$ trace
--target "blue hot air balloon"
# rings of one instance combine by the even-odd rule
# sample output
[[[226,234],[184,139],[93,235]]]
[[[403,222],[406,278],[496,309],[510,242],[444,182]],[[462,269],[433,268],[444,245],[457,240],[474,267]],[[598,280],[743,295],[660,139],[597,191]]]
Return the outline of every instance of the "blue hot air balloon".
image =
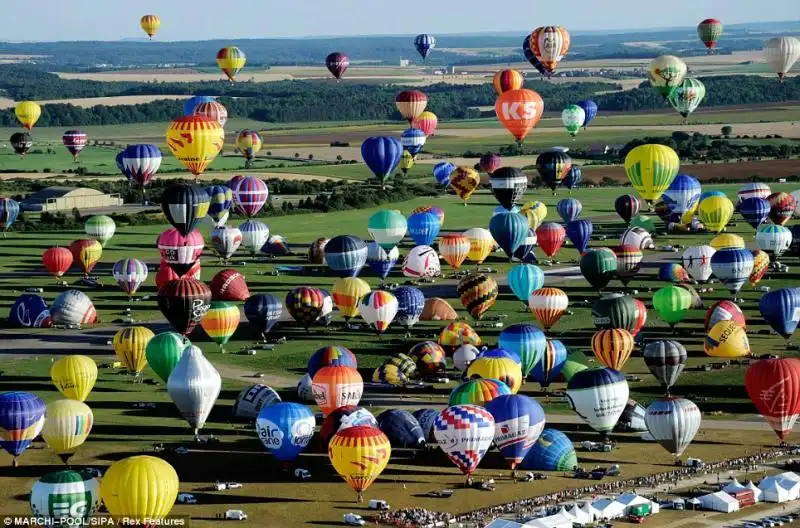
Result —
[[[760,312],[765,321],[768,322],[773,329],[787,340],[791,338],[797,327],[800,322],[800,288],[795,287],[793,288],[783,288],[769,292],[763,295],[760,301],[759,306]]]
[[[511,325],[505,328],[500,334],[498,340],[498,345],[501,349],[505,349],[518,355],[521,361],[521,367],[523,376],[528,376],[535,364],[539,362],[545,350],[547,343],[544,332],[538,327],[532,324],[521,323]]]
[[[391,291],[397,300],[398,305],[398,309],[393,322],[409,329],[418,322],[425,305],[425,297],[422,291],[417,288],[409,286],[402,286]]]
[[[703,191],[700,195],[698,200],[697,201],[698,203],[706,199],[707,198],[715,196],[726,196],[724,192],[716,190],[711,190],[713,191]]]
[[[598,111],[598,105],[594,101],[590,99],[586,99],[577,103],[577,105],[584,110],[585,116],[583,125],[585,129],[590,122],[596,118]]]
[[[367,246],[365,242],[357,237],[349,235],[341,235],[333,238],[326,244],[324,250],[326,262],[329,268],[335,272],[341,277],[356,277],[366,262],[367,258]]]
[[[768,217],[771,207],[768,201],[765,199],[757,197],[743,199],[738,205],[738,210],[741,215],[748,224],[756,230]]]
[[[428,246],[432,245],[438,235],[441,225],[438,217],[432,213],[427,211],[414,213],[410,215],[407,221],[407,233],[414,241],[416,245],[423,245]]]
[[[403,149],[409,152],[413,156],[420,152],[424,146],[426,141],[426,135],[422,130],[415,128],[408,128],[401,135],[400,141]]]
[[[520,469],[529,470],[552,471],[572,471],[578,464],[577,456],[572,441],[564,434],[557,430],[550,428],[545,428],[520,465]]]
[[[312,354],[307,363],[307,368],[309,376],[313,378],[318,371],[324,367],[333,366],[345,366],[353,368],[357,368],[357,359],[353,352],[346,348],[341,346],[328,346],[319,349]]]
[[[293,461],[307,446],[313,436],[315,429],[315,420],[313,412],[306,406],[298,403],[288,402],[280,402],[263,407],[259,413],[256,422],[256,430],[259,438],[269,452],[279,461]]]
[[[402,144],[397,138],[391,137],[369,137],[362,142],[361,149],[362,158],[366,164],[382,185],[392,176],[400,161],[403,150]]]
[[[259,294],[252,295],[244,302],[244,313],[249,323],[255,327],[263,336],[270,332],[280,319],[283,313],[283,303],[280,298],[272,294]]]
[[[430,443],[435,443],[436,442],[434,434],[434,422],[439,413],[439,411],[435,409],[426,408],[414,411],[412,414],[417,420],[423,431],[423,435],[426,441]]]
[[[395,247],[388,251],[375,242],[369,242],[367,245],[367,258],[366,263],[382,280],[386,278],[396,263],[399,258],[399,250]]]
[[[725,248],[717,251],[711,256],[711,266],[712,272],[727,288],[734,295],[739,292],[748,279],[753,268],[754,262],[753,254],[750,250],[742,248]]]
[[[530,43],[531,36],[530,34],[525,37],[522,46],[522,50],[525,57],[530,63],[541,75],[543,78],[546,74],[550,78],[550,73],[534,54],[531,48]]]
[[[557,212],[566,224],[567,223],[577,220],[581,213],[583,208],[582,203],[578,200],[574,198],[566,198],[559,201],[556,206]]]
[[[579,186],[582,178],[582,170],[580,165],[573,163],[569,171],[562,181],[562,185],[568,189],[571,190]]]
[[[539,437],[545,425],[545,417],[544,412],[540,404],[528,396],[517,394],[499,396],[486,403],[485,407],[492,415],[495,421],[495,433],[494,442],[513,470],[520,464]]]
[[[9,324],[14,327],[37,327],[48,326],[52,321],[47,304],[40,295],[26,293],[19,296],[10,310],[9,317]]]
[[[513,257],[514,253],[524,242],[530,229],[527,219],[521,214],[509,212],[504,212],[496,215],[491,218],[489,225],[489,231],[494,239],[510,259]]]
[[[187,100],[184,104],[184,116],[189,116],[193,115],[196,109],[200,104],[214,102],[216,101],[216,98],[212,96],[193,96]]]
[[[574,221],[568,223],[566,227],[566,235],[578,251],[582,254],[586,251],[593,232],[593,224],[591,220],[583,219]]]
[[[414,45],[416,49],[423,59],[424,61],[429,54],[431,50],[435,48],[436,40],[434,36],[429,34],[421,34],[416,37],[414,41]]]
[[[143,187],[147,185],[155,176],[162,162],[162,154],[159,147],[151,144],[136,144],[127,146],[122,155],[122,161],[124,168],[124,172],[132,182],[136,183]]]
[[[670,212],[679,220],[683,214],[694,209],[699,202],[701,191],[701,187],[700,183],[695,177],[685,174],[678,174],[664,193],[661,198],[668,207]]]
[[[20,204],[16,201],[10,198],[4,197],[0,197],[0,231],[8,231],[15,221],[20,211]]]
[[[426,443],[425,433],[418,421],[410,412],[404,410],[394,409],[389,409],[377,416],[378,427],[385,434],[389,440],[392,448],[423,448]]]
[[[7,392],[0,395],[0,446],[15,458],[13,464],[16,465],[16,460],[30,445],[40,433],[44,424],[45,416],[45,403],[36,396],[25,392]]]
[[[536,248],[538,238],[535,229],[529,227],[527,236],[523,242],[515,251],[513,257],[516,260],[525,263],[538,263],[537,259],[535,255],[535,246]]]
[[[233,191],[226,185],[213,185],[206,188],[206,191],[210,199],[207,216],[214,220],[217,225],[223,225],[227,219],[231,208],[233,204]]]
[[[119,171],[126,176],[129,181],[131,179],[130,175],[126,170],[123,162],[124,150],[119,152],[118,152],[115,158],[116,165]]]
[[[450,182],[450,177],[454,170],[455,171],[456,167],[453,163],[447,162],[441,162],[434,165],[433,170],[432,170],[434,178],[439,185],[443,187],[448,187]]]
[[[568,352],[563,343],[559,340],[549,339],[539,362],[536,363],[530,373],[530,379],[539,383],[542,388],[547,388],[551,383],[557,379],[567,359]]]
[[[521,264],[514,267],[508,272],[507,279],[508,284],[512,291],[519,300],[527,304],[529,298],[532,293],[544,286],[544,273],[539,267],[531,264]]]

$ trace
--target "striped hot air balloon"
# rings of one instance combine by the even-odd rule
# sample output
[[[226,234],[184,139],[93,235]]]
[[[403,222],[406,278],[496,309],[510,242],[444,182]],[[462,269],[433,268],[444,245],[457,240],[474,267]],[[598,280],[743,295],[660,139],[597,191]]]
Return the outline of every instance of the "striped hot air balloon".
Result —
[[[497,72],[493,77],[492,84],[498,96],[499,96],[508,91],[522,89],[524,82],[524,78],[517,70],[511,69],[506,69]]]
[[[326,243],[324,251],[327,265],[341,277],[356,277],[365,264],[367,257],[367,246],[364,241],[357,237],[349,235],[343,235],[334,237]]]
[[[643,350],[643,355],[645,364],[657,380],[664,386],[667,391],[676,383],[685,366],[688,355],[686,350],[682,344],[673,340],[657,340],[648,342]]]
[[[343,366],[350,367],[354,369],[358,367],[357,359],[353,352],[346,348],[341,346],[328,346],[316,350],[308,360],[307,365],[308,374],[313,378],[321,368],[331,366]]]
[[[334,435],[328,446],[328,457],[337,472],[357,494],[359,502],[363,502],[363,493],[380,475],[388,464],[391,454],[391,445],[386,435],[379,428],[363,426],[356,426],[341,430]]]
[[[633,350],[634,345],[633,336],[626,329],[612,329],[608,330],[600,330],[593,335],[591,342],[591,346],[595,356],[603,365],[616,370],[621,370],[629,358]]]
[[[498,294],[498,288],[497,284],[492,277],[484,274],[475,273],[467,276],[460,281],[457,287],[457,292],[464,307],[476,320],[480,320],[486,312],[495,304]]]
[[[381,290],[375,290],[363,297],[359,304],[359,313],[366,323],[375,330],[378,335],[383,334],[387,329],[394,319],[398,310],[398,303],[397,299],[392,293]]]
[[[223,128],[226,124],[228,120],[228,111],[222,104],[215,100],[214,101],[202,102],[194,107],[193,115],[206,117],[215,121]]]
[[[319,318],[322,313],[324,302],[324,296],[322,291],[316,288],[302,287],[294,289],[288,293],[285,299],[285,305],[292,318],[299,323],[308,331],[309,327]]]
[[[232,302],[222,301],[212,301],[209,308],[200,321],[200,325],[211,340],[218,344],[222,352],[224,352],[224,345],[228,342],[235,332],[239,325],[241,316],[238,306]]]
[[[43,427],[45,419],[45,403],[35,395],[24,392],[5,392],[0,395],[0,446],[13,457],[13,465],[17,466],[17,460],[40,433]]]
[[[425,109],[428,102],[428,98],[426,94],[417,90],[406,90],[398,93],[395,99],[395,103],[400,114],[405,119],[411,124]]]
[[[203,116],[192,115],[180,117],[172,121],[166,133],[167,144],[174,157],[179,161],[196,177],[203,173],[214,160],[221,151],[224,145],[224,131],[217,121]]]
[[[748,249],[734,248],[725,248],[715,252],[711,258],[711,266],[713,273],[726,287],[733,295],[737,294],[748,279],[751,272],[752,272],[754,259],[752,254]]]
[[[208,310],[211,300],[211,291],[203,282],[191,278],[183,277],[168,282],[159,289],[157,300],[159,308],[162,313],[176,331],[184,335],[189,335]]]
[[[173,227],[161,233],[158,238],[157,244],[162,260],[168,263],[173,270],[180,275],[184,275],[198,260],[204,248],[204,240],[202,234],[196,229],[190,232],[187,236],[183,236],[177,229]]]
[[[548,386],[558,378],[567,360],[568,352],[563,343],[559,340],[547,339],[546,346],[540,360],[536,363],[530,373],[530,379],[539,383],[542,388],[546,390]]]
[[[228,78],[233,83],[237,74],[246,64],[246,55],[242,50],[235,46],[229,46],[219,50],[216,57],[216,61],[218,66]]]
[[[528,300],[529,307],[534,316],[544,329],[548,330],[558,322],[566,310],[569,300],[565,292],[557,288],[545,287],[537,290],[532,293]]]
[[[134,296],[141,285],[146,281],[148,274],[148,267],[143,261],[134,258],[120,259],[115,263],[111,273],[121,289],[128,295],[129,299]]]
[[[440,238],[438,246],[439,250],[439,255],[453,268],[458,271],[468,255],[471,247],[470,240],[462,234],[446,234]]]
[[[62,137],[62,142],[69,152],[73,157],[74,161],[77,161],[79,155],[86,145],[88,140],[88,137],[86,133],[80,130],[67,130]]]
[[[252,218],[258,214],[268,200],[269,194],[267,184],[259,178],[254,176],[245,176],[232,188],[233,202],[237,210],[244,216],[248,218]]]

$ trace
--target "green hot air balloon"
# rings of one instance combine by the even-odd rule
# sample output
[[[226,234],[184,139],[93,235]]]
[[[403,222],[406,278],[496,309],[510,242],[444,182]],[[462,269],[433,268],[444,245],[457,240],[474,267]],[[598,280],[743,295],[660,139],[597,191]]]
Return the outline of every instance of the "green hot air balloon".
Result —
[[[692,295],[688,290],[674,285],[668,285],[655,292],[652,299],[653,305],[659,316],[664,321],[674,328],[674,325],[681,321],[692,303]]]
[[[115,233],[116,227],[115,221],[110,217],[106,215],[94,215],[85,222],[85,231],[87,235],[99,241],[102,247],[105,247],[108,241],[112,238]]]
[[[656,224],[654,218],[650,216],[640,214],[631,219],[630,223],[630,227],[640,227],[644,229],[650,233],[653,233],[656,229]]]
[[[635,301],[631,296],[618,293],[605,295],[596,300],[592,306],[592,316],[594,325],[599,329],[623,329],[633,332],[637,325],[639,312],[639,309]]]
[[[569,134],[574,138],[578,134],[586,119],[586,114],[583,108],[575,104],[569,104],[562,112],[562,122]]]
[[[374,241],[386,251],[392,250],[405,236],[407,229],[407,221],[405,217],[397,211],[389,210],[380,210],[372,215],[368,221],[368,230]]]
[[[96,512],[100,505],[100,487],[97,480],[85,471],[67,470],[62,470],[46,474],[35,483],[31,489],[30,502],[33,516],[50,521],[60,521],[67,525],[74,524],[65,522],[69,520],[88,519]]]
[[[576,350],[569,354],[566,359],[561,370],[561,374],[567,382],[576,374],[588,368],[587,359],[582,352]]]
[[[604,288],[615,276],[617,268],[617,262],[615,253],[611,250],[607,248],[598,248],[587,251],[580,259],[580,268],[584,277],[595,289],[600,290]]]
[[[164,382],[168,381],[169,376],[179,361],[182,355],[184,350],[192,344],[189,340],[180,334],[171,331],[160,333],[151,338],[146,347],[145,352],[146,358],[148,363],[153,370]]]
[[[666,98],[674,109],[680,113],[685,119],[695,110],[696,110],[703,100],[706,94],[706,90],[705,86],[699,79],[693,78],[687,78]]]

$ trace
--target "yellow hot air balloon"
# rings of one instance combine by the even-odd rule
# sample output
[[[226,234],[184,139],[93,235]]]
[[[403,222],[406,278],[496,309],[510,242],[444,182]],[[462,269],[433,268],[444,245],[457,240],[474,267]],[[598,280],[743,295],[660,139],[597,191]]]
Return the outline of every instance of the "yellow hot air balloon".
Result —
[[[678,172],[680,161],[678,155],[672,148],[657,144],[645,144],[632,149],[625,158],[625,170],[635,190],[646,200],[651,203],[655,200],[660,198],[669,187]]]
[[[710,241],[710,245],[716,250],[731,248],[745,248],[745,241],[741,236],[729,233],[724,233],[716,236]]]
[[[356,426],[338,431],[330,441],[328,449],[328,455],[335,470],[358,494],[358,501],[363,503],[363,491],[367,489],[382,472],[388,464],[391,453],[391,445],[386,435],[377,428],[369,426]]]
[[[140,26],[151,39],[155,35],[161,24],[160,18],[157,15],[149,14],[143,16],[140,20]]]
[[[477,171],[470,167],[457,167],[451,176],[450,182],[450,186],[453,190],[463,201],[465,206],[473,193],[478,187],[480,183],[480,177]]]
[[[113,347],[117,356],[128,371],[134,373],[138,376],[147,364],[145,352],[147,344],[154,337],[154,333],[148,328],[141,326],[134,326],[119,330],[115,335],[113,339]]]
[[[334,302],[344,317],[346,322],[359,314],[359,303],[370,291],[370,287],[368,283],[362,279],[355,277],[348,277],[344,278],[340,278],[335,281],[331,292]]]
[[[98,373],[97,365],[93,359],[87,356],[81,355],[71,355],[60,359],[53,364],[50,372],[52,381],[56,387],[66,398],[81,401],[85,401],[95,384]]]
[[[520,211],[520,215],[521,214],[526,217],[530,229],[536,230],[541,223],[540,219],[534,211],[530,209],[525,209]]]
[[[406,175],[408,171],[414,167],[415,163],[414,157],[408,150],[404,150],[399,163],[398,167],[400,168],[404,175]]]
[[[15,115],[24,128],[28,130],[32,129],[40,117],[42,112],[40,105],[32,101],[23,101],[16,104],[15,109]]]
[[[113,463],[106,472],[101,482],[100,491],[101,497],[110,515],[116,519],[137,520],[140,524],[159,520],[167,516],[173,508],[179,489],[179,480],[175,469],[163,459],[151,456],[144,455],[126,458]]]
[[[698,206],[698,216],[700,220],[706,227],[710,231],[719,233],[724,229],[734,213],[734,204],[724,195],[712,195],[701,200]]]
[[[487,229],[481,228],[471,228],[462,234],[469,240],[470,246],[469,252],[466,259],[477,264],[481,264],[488,256],[494,248],[495,242],[491,234]]]
[[[530,211],[536,217],[537,221],[537,228],[540,223],[544,221],[548,213],[548,209],[544,203],[540,201],[533,201],[524,205],[521,210],[522,212],[526,211]]]
[[[595,356],[601,363],[607,367],[617,370],[621,370],[624,365],[628,360],[634,348],[634,340],[631,334],[627,329],[614,329],[600,330],[593,335],[591,342],[591,346]]]
[[[196,177],[200,175],[212,163],[224,146],[224,131],[216,120],[203,116],[193,115],[178,118],[172,121],[166,133],[167,145],[174,156]]]
[[[46,406],[45,421],[41,434],[45,441],[62,460],[66,463],[78,447],[82,445],[91,431],[93,420],[93,414],[91,410],[85,403],[75,400],[66,399],[52,402]]]
[[[467,378],[471,379],[475,378],[494,379],[501,381],[507,385],[514,395],[518,392],[522,384],[523,376],[520,364],[510,357],[502,357],[499,355],[492,355],[497,351],[490,351],[481,355],[470,364],[467,373]]]
[[[246,65],[246,55],[242,50],[235,46],[231,46],[220,49],[216,57],[216,61],[219,68],[223,71],[230,81],[234,82],[236,74]]]
[[[740,326],[740,324],[732,320],[721,320],[715,324],[707,334],[704,345],[705,352],[710,356],[727,358],[747,356],[750,355],[750,346],[745,329]]]

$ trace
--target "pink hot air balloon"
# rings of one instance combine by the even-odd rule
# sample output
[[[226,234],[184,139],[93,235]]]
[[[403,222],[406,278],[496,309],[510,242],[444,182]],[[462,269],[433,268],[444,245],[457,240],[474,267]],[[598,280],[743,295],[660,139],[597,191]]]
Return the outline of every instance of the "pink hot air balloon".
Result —
[[[161,255],[162,260],[167,262],[178,275],[182,276],[188,271],[199,258],[204,248],[204,240],[202,234],[196,229],[192,231],[185,237],[175,228],[169,228],[158,236],[157,245]]]
[[[256,216],[268,199],[269,195],[267,184],[262,180],[254,176],[245,176],[232,187],[234,203],[240,213],[249,218]]]

